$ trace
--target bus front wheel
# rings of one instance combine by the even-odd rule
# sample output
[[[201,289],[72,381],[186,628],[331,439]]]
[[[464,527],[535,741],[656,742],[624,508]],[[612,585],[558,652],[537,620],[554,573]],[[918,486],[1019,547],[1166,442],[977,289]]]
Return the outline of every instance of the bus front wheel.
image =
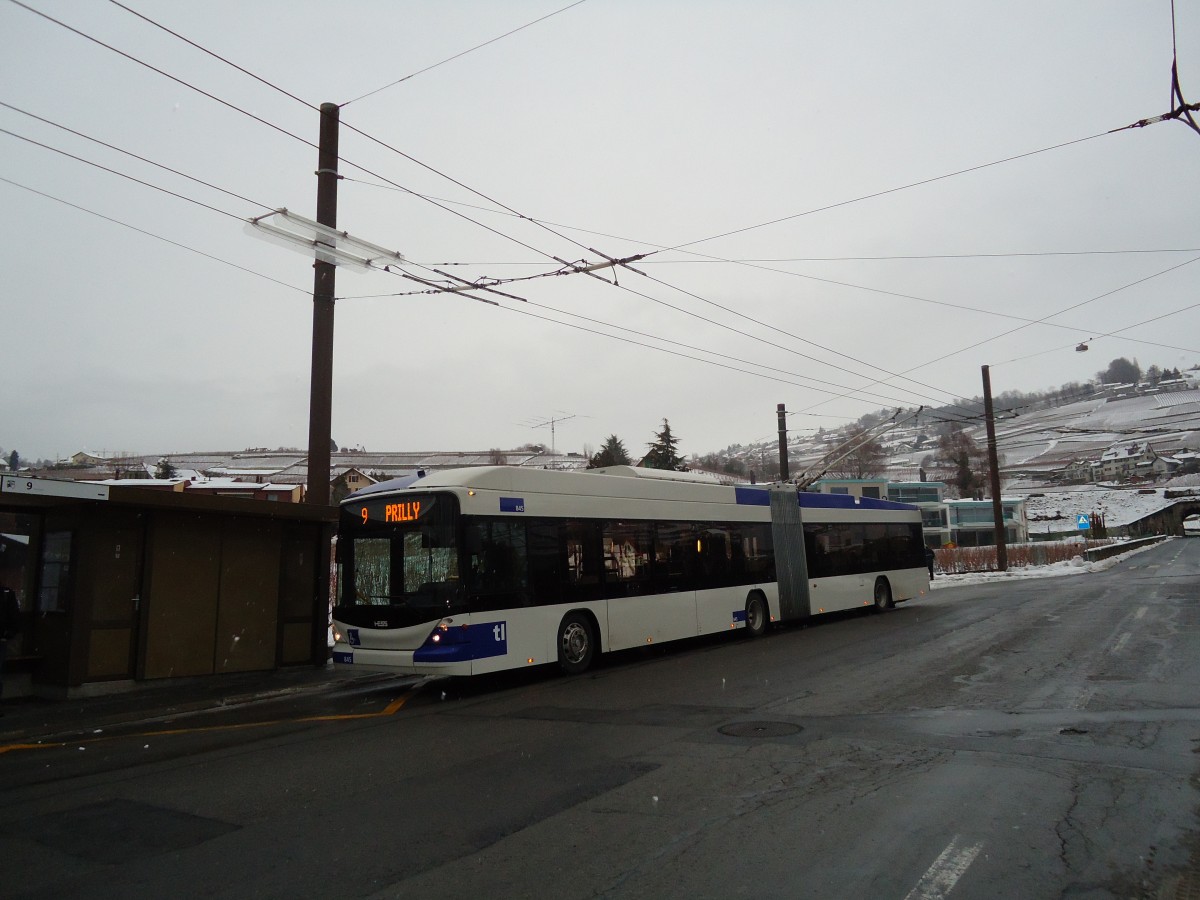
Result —
[[[883,611],[894,608],[895,604],[893,598],[890,585],[886,578],[881,577],[876,580],[874,591],[874,598],[875,608],[879,611]]]
[[[746,629],[752,637],[759,637],[765,634],[769,623],[769,616],[767,604],[765,598],[760,593],[753,593],[747,598],[745,612]]]
[[[563,672],[570,675],[579,674],[587,670],[591,665],[595,655],[596,638],[590,621],[587,616],[579,613],[569,613],[564,618],[560,626],[558,637],[558,656],[559,664]]]

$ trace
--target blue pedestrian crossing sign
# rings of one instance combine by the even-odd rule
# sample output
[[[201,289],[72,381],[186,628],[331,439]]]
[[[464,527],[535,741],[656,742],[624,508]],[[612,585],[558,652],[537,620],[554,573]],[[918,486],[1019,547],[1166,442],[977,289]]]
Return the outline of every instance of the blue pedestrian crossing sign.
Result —
[[[1078,530],[1087,530],[1091,528],[1090,516],[1086,514],[1079,514],[1076,518],[1076,526]]]

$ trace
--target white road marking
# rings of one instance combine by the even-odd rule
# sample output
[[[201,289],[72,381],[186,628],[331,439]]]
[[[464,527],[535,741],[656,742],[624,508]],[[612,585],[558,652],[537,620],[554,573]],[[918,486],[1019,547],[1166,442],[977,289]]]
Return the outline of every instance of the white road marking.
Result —
[[[1118,639],[1114,645],[1111,652],[1116,653],[1120,652],[1131,637],[1131,632],[1124,632]]]
[[[983,844],[979,843],[963,848],[958,847],[960,836],[956,836],[929,868],[914,888],[906,895],[905,900],[944,900],[980,852]]]
[[[1141,619],[1145,615],[1149,608],[1144,606],[1139,608],[1135,614],[1135,619]]]

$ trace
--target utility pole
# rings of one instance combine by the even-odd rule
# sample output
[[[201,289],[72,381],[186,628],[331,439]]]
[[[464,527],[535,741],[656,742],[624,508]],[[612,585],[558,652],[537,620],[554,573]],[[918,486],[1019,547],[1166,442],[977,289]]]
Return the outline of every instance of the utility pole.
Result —
[[[318,259],[314,263],[313,321],[310,402],[307,502],[313,505],[328,506],[330,498],[331,425],[334,335],[335,263]],[[335,229],[337,208],[339,105],[332,103],[323,103],[320,108],[321,121],[318,153],[316,222]]]
[[[989,367],[984,365],[982,371],[988,457],[990,472],[990,486],[992,501],[998,571],[1007,572],[1007,550],[1003,514],[1003,507],[1000,494],[1000,480]]]
[[[777,407],[778,438],[779,444],[780,474],[780,482],[786,482],[789,478],[789,463],[787,445],[787,433],[785,404],[779,403]]]

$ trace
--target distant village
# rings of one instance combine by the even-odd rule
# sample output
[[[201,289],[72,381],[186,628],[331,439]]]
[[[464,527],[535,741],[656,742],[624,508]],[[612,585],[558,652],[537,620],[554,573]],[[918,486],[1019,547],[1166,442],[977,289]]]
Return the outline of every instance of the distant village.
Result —
[[[1071,517],[1114,506],[1115,491],[1127,496],[1110,525],[1126,527],[1144,518],[1128,496],[1157,497],[1145,507],[1169,506],[1170,492],[1187,497],[1200,492],[1200,371],[1190,370],[1147,381],[1088,385],[1087,396],[998,402],[995,417],[1005,518],[1013,540],[1069,535],[1077,526]],[[952,427],[973,456],[973,465],[982,466],[986,437],[978,400],[943,410],[898,412],[890,422],[882,413],[841,429],[788,434],[789,475],[805,489],[913,502],[925,508],[927,538],[932,545],[973,545],[994,541],[991,505],[980,488],[967,488],[945,452],[944,434]],[[10,455],[0,460],[0,469],[44,478],[291,503],[303,502],[307,480],[306,452],[293,448],[247,448],[240,451],[142,454],[81,450],[56,463],[28,465]],[[592,452],[555,452],[538,443],[512,449],[371,452],[343,447],[331,453],[331,500],[335,503],[365,486],[416,472],[496,464],[578,471],[597,463]],[[723,483],[776,480],[780,475],[778,441],[765,441],[686,458],[685,468]],[[874,455],[837,459],[839,450],[865,433]],[[649,464],[634,452],[629,464]]]

